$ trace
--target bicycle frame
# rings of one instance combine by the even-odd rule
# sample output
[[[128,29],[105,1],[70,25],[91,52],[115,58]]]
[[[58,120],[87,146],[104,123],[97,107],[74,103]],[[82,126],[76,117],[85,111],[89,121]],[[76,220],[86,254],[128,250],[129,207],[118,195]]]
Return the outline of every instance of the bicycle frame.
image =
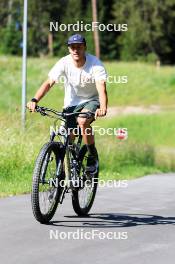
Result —
[[[58,132],[57,133],[53,132],[50,136],[50,141],[54,141],[54,137],[58,136],[62,138],[63,149],[62,162],[64,161],[65,168],[64,166],[65,172],[65,178],[64,182],[65,186],[65,192],[67,190],[66,189],[70,189],[74,186],[71,185],[72,178],[71,165],[71,160],[72,156],[76,161],[77,159],[75,151],[75,147],[77,147],[80,149],[81,144],[82,140],[82,137],[81,132],[78,136],[78,139],[76,144],[72,141],[71,137],[68,133],[68,128],[67,124],[68,122],[68,118],[72,115],[82,115],[85,117],[90,117],[95,113],[87,112],[82,112],[70,113],[58,112],[52,109],[37,106],[35,110],[44,116],[48,116],[52,118],[54,118],[57,120],[53,123],[55,124],[58,120],[58,119],[62,120],[61,126],[64,126],[64,128],[66,132],[66,134],[60,133],[62,132],[58,130]],[[57,174],[58,176],[61,171],[61,170],[60,166],[58,166],[57,170]],[[46,112],[51,112],[55,114],[57,117],[51,115]],[[63,124],[64,121],[64,125]]]

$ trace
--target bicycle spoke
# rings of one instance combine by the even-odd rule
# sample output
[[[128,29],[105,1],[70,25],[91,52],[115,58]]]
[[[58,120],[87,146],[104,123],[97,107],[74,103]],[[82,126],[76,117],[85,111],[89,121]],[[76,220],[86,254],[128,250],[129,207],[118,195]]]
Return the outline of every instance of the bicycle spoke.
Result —
[[[41,181],[40,179],[41,184],[39,186],[39,198],[40,208],[42,213],[45,214],[51,209],[55,198],[56,188],[50,186],[50,181],[51,179],[55,179],[56,175],[56,170],[57,166],[56,162],[56,158],[54,154],[55,153],[47,153],[47,154],[44,160],[42,169],[41,174]]]

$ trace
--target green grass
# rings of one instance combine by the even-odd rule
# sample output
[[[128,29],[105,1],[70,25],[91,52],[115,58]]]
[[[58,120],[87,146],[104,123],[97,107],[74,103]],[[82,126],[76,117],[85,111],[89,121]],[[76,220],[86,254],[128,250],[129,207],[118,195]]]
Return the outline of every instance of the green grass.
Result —
[[[165,67],[156,68],[156,66],[138,62],[133,63],[114,62],[110,63],[105,63],[106,67],[109,74],[113,76],[128,76],[128,83],[124,84],[119,83],[117,84],[113,83],[108,85],[108,89],[109,99],[110,105],[149,105],[156,104],[165,106],[174,105],[175,99],[175,79],[174,75],[175,71],[174,67],[164,66]]]
[[[107,135],[101,136],[96,131],[96,143],[100,156],[100,165],[101,171],[100,175],[102,179],[130,179],[152,173],[171,171],[175,169],[175,155],[173,152],[175,144],[175,114],[161,114],[159,115],[144,116],[144,115],[135,116],[117,117],[113,119],[104,121],[99,119],[95,124],[101,127],[111,127],[115,128],[124,127],[128,128],[128,139],[124,141],[118,140],[115,135],[111,136]],[[53,121],[38,115],[31,115],[28,121],[25,133],[20,130],[20,121],[17,114],[7,119],[1,120],[0,149],[1,154],[0,165],[0,195],[24,193],[29,192],[31,187],[31,180],[34,163],[39,150],[43,144],[48,140],[49,128]]]
[[[137,62],[133,63],[115,62],[105,62],[105,64],[108,74],[114,76],[128,76],[128,84],[112,84],[108,83],[109,104],[110,106],[129,105],[144,105],[157,104],[167,106],[174,105],[175,99],[175,79],[174,75],[175,71],[174,67],[164,66],[157,69],[155,65],[151,65]],[[10,57],[0,56],[0,80],[1,78],[0,87],[1,94],[0,101],[0,112],[8,111],[8,113],[12,113],[15,111],[20,111],[21,103],[21,58],[15,57]],[[32,97],[41,84],[47,77],[48,72],[58,59],[59,58],[29,58],[28,61],[27,96],[28,100]],[[43,104],[58,108],[62,107],[63,103],[64,91],[59,85],[55,85],[51,90],[48,95],[46,95],[42,102]]]
[[[172,171],[175,169],[175,114],[172,110],[164,113],[149,115],[140,115],[118,116],[107,119],[98,119],[94,125],[107,128],[111,127],[115,128],[124,127],[128,129],[128,139],[124,141],[120,141],[114,136],[100,136],[96,132],[96,142],[100,155],[100,175],[102,179],[130,179],[152,173]],[[49,128],[53,121],[39,115],[27,113],[27,124],[25,134],[21,129],[20,119],[21,95],[21,59],[16,57],[0,57],[0,65],[1,69],[0,74],[0,93],[1,91],[0,103],[0,196],[30,192],[33,168],[36,157],[40,148],[48,140]],[[108,90],[110,106],[127,105],[144,105],[157,104],[168,107],[174,104],[175,96],[175,88],[174,67],[162,67],[158,69],[154,66],[140,63],[105,62],[110,75],[128,75],[128,84],[114,84],[108,85]],[[32,97],[39,86],[47,77],[48,71],[57,60],[57,58],[30,58],[28,61],[28,82],[27,95],[28,99]],[[61,109],[63,102],[64,90],[59,88],[59,86],[55,86],[43,100],[41,104],[54,108]]]
[[[141,176],[154,172],[163,171],[163,172],[175,170],[175,113],[168,113],[150,115],[142,115],[119,117],[109,119],[104,122],[99,120],[95,124],[106,128],[110,127],[115,128],[125,127],[128,131],[128,139],[124,141],[120,141],[114,136],[100,136],[95,139],[101,150],[102,168],[107,173],[108,167],[112,173],[118,172],[118,176],[131,178],[137,174]],[[107,165],[107,171],[106,168],[106,163]]]

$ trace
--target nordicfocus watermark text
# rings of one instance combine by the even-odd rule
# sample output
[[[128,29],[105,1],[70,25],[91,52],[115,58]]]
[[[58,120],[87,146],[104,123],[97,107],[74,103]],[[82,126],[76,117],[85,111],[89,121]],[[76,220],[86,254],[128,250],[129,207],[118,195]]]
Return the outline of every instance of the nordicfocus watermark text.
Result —
[[[83,134],[81,133],[88,135],[93,135],[96,133],[97,133],[101,136],[107,135],[111,136],[115,136],[119,139],[124,139],[125,141],[128,137],[128,132],[127,128],[117,128],[107,127],[109,128],[100,127],[97,125],[92,126],[92,128],[89,127],[82,130],[80,126],[76,125],[78,126],[75,128],[69,128],[71,127],[65,128],[65,127],[61,125],[62,126],[55,126],[57,127],[51,126],[50,127],[50,134],[51,136],[53,132],[56,135],[63,135],[61,136],[71,135],[72,133],[77,136]]]
[[[69,81],[75,85],[81,85],[79,86],[83,87],[87,84],[92,84],[96,83],[96,82],[95,78],[91,75],[89,74],[85,74],[87,75],[81,75],[81,77],[78,75],[70,76],[68,75],[67,77],[63,76],[60,76],[58,81],[60,84],[64,84],[68,82]],[[113,75],[108,75],[106,78],[105,82],[109,84],[127,84],[128,82],[128,76],[124,75],[119,76]],[[102,82],[105,80],[101,80]],[[99,79],[98,81],[100,81]]]
[[[69,231],[65,232],[65,231],[54,230],[50,230],[49,235],[49,237],[52,241],[52,239],[61,240],[93,240],[97,239],[102,240],[127,240],[128,238],[128,233],[123,231],[124,232],[110,231],[106,232],[98,230],[99,229],[94,229],[90,231],[84,231],[84,229],[78,229],[75,231]]]
[[[77,22],[73,24],[73,23],[66,24],[62,23],[61,24],[57,21],[55,22],[50,22],[49,26],[49,30],[52,31],[62,31],[60,32],[69,31],[79,32],[88,31],[93,31],[97,30],[102,31],[110,31],[108,32],[116,31],[120,32],[124,31],[124,32],[128,30],[128,25],[126,24],[116,24],[108,23],[110,24],[105,24],[98,22],[85,23],[82,21],[77,21]]]
[[[54,187],[56,188],[61,187],[63,188],[68,185],[68,186],[72,186],[75,188],[82,188],[86,187],[87,188],[91,186],[92,187],[96,185],[98,182],[98,187],[101,188],[127,188],[128,186],[128,181],[126,180],[118,180],[120,181],[112,180],[107,180],[107,181],[100,179],[91,177],[91,179],[87,179],[85,180],[82,178],[73,179],[69,180],[61,180],[57,178],[50,178],[48,182],[50,187]]]

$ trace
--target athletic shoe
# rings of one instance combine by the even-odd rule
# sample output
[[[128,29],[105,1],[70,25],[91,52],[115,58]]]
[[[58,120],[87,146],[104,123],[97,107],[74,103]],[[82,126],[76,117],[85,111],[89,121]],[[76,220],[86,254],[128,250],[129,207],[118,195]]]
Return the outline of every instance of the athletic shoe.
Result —
[[[92,156],[88,156],[87,161],[85,172],[89,174],[93,174],[97,173],[98,169],[98,161],[96,157]]]

